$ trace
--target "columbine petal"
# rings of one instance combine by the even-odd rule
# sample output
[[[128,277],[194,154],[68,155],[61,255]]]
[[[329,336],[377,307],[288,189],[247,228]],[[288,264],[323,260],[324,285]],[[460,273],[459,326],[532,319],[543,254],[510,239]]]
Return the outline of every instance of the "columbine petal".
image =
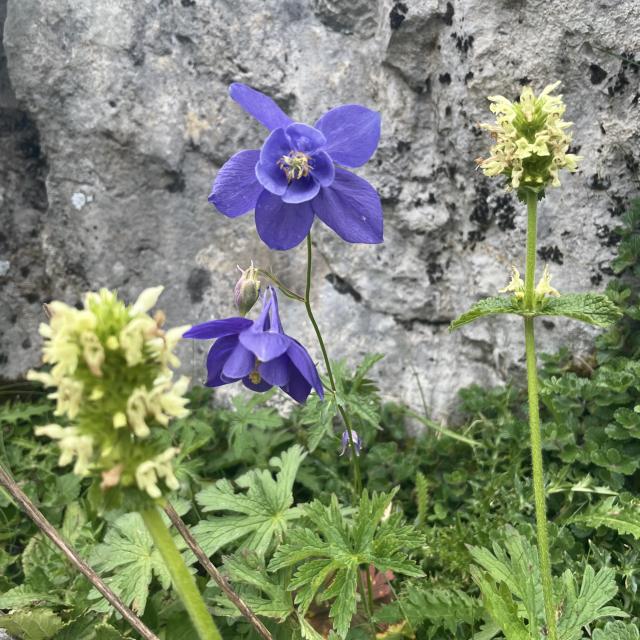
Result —
[[[290,374],[290,370],[293,368],[290,360],[285,353],[283,355],[268,362],[261,363],[258,368],[258,372],[262,378],[270,384],[276,386],[281,386],[285,385],[289,382]]]
[[[383,222],[382,209],[379,197],[375,189],[365,180],[343,169],[336,168],[335,179],[331,186],[322,188],[311,204],[314,213],[343,239],[348,242],[374,244],[383,242]],[[261,197],[256,208],[256,215],[260,203]]]
[[[209,351],[207,358],[207,377],[206,386],[211,387],[221,386],[229,382],[221,377],[222,370],[226,361],[238,344],[238,339],[236,335],[221,338],[215,342]]]
[[[264,165],[276,165],[281,158],[292,150],[290,141],[285,133],[284,129],[279,128],[271,132],[265,141],[260,151],[260,162]]]
[[[267,362],[280,356],[287,351],[292,339],[282,334],[265,331],[254,331],[250,329],[240,334],[239,338],[241,345],[254,354],[260,362]]]
[[[327,144],[327,140],[324,134],[317,129],[308,125],[301,123],[292,123],[285,130],[291,144],[291,149],[308,153],[313,152]]]
[[[357,167],[366,163],[376,150],[380,136],[380,114],[376,112],[359,105],[353,104],[338,107],[329,111],[318,120],[314,126],[326,136],[327,144],[323,149],[338,163],[350,167]]]
[[[282,201],[291,204],[297,204],[307,202],[313,199],[318,193],[320,189],[320,183],[312,176],[307,176],[290,182],[285,192],[282,196]]]
[[[298,403],[303,404],[306,400],[311,390],[311,385],[297,371],[292,374],[288,383],[281,388]]]
[[[263,188],[256,176],[255,169],[261,153],[257,150],[245,150],[237,153],[228,160],[219,171],[213,184],[212,191],[208,198],[209,202],[225,215],[232,218],[239,216],[255,208],[256,202]]]
[[[291,249],[300,243],[307,235],[313,222],[314,214],[309,202],[294,204],[284,203],[281,198],[272,194],[267,191],[263,191],[256,204],[255,219],[257,230],[260,237],[271,249],[280,250]]]
[[[270,384],[264,380],[262,380],[258,383],[252,382],[249,377],[245,377],[242,381],[244,386],[253,391],[259,392],[263,392],[267,391],[273,387]]]
[[[315,366],[309,355],[303,346],[291,337],[291,342],[287,351],[287,355],[295,367],[309,384],[316,390],[320,398],[324,398],[324,392],[323,387]]]
[[[239,342],[226,360],[222,369],[222,379],[227,379],[233,381],[240,379],[248,375],[255,368],[255,357],[253,353],[247,349]]]
[[[263,187],[273,194],[281,196],[286,192],[289,183],[287,177],[282,169],[274,162],[264,164],[260,161],[255,167],[255,175]]]
[[[312,176],[318,181],[321,186],[326,187],[331,185],[335,177],[335,166],[330,156],[325,151],[318,151],[313,154],[312,163]]]
[[[229,89],[229,94],[244,110],[255,118],[262,124],[270,130],[288,126],[292,121],[272,99],[258,91],[240,83],[232,83]]]
[[[250,319],[241,317],[233,317],[225,319],[214,320],[199,324],[192,327],[183,334],[183,338],[198,339],[213,339],[240,333],[252,325],[253,323]]]

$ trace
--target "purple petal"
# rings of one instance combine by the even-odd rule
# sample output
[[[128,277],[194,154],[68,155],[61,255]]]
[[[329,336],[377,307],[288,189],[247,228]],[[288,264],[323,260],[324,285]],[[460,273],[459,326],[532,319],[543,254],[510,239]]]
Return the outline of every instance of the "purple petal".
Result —
[[[255,367],[255,356],[240,343],[239,343],[229,355],[222,369],[222,378],[230,380],[238,380],[248,375]]]
[[[307,235],[313,222],[314,214],[309,202],[294,204],[284,203],[281,198],[265,190],[260,196],[256,205],[255,218],[256,226],[259,236],[268,247],[277,250],[288,250],[299,244]]]
[[[270,130],[288,126],[292,121],[280,108],[272,99],[258,91],[240,83],[232,83],[229,88],[229,94],[244,110],[255,118],[262,124]]]
[[[217,387],[228,383],[230,381],[221,379],[221,373],[225,363],[230,354],[231,354],[238,344],[238,337],[235,335],[222,337],[213,344],[207,356],[207,379],[206,386],[211,387]]]
[[[325,151],[318,151],[313,154],[312,163],[312,176],[318,181],[321,186],[326,187],[332,183],[335,177],[335,166],[330,156]]]
[[[263,392],[267,391],[273,387],[269,383],[262,379],[258,384],[252,382],[249,377],[244,377],[243,382],[244,386],[251,390],[258,392]]]
[[[259,150],[243,150],[231,157],[222,167],[218,173],[213,184],[212,191],[208,198],[209,203],[213,204],[220,212],[229,217],[237,217],[255,208],[257,200],[263,188],[256,176],[255,169],[260,154]]]
[[[324,148],[335,162],[350,167],[357,167],[366,163],[376,150],[380,136],[380,114],[360,105],[351,104],[335,108],[327,112],[316,122],[315,127],[324,133],[328,142]]]
[[[341,168],[336,168],[335,179],[331,186],[322,188],[317,196],[311,203],[314,213],[343,239],[348,242],[374,244],[383,242],[383,222],[382,209],[379,197],[375,189],[365,180]],[[262,193],[256,206],[256,215],[262,199],[266,192]]]
[[[265,141],[260,151],[260,162],[264,165],[276,165],[279,160],[285,155],[289,154],[292,150],[290,141],[285,133],[284,129],[279,128],[272,131]]]
[[[269,361],[261,363],[258,368],[259,375],[270,384],[274,386],[282,386],[288,384],[290,377],[290,370],[293,369],[291,362],[287,355],[284,354],[279,357]]]
[[[297,371],[292,373],[291,377],[288,384],[282,386],[282,389],[298,403],[303,404],[306,400],[311,390],[311,385]]]
[[[286,129],[286,133],[291,143],[291,148],[296,151],[300,151],[310,153],[327,144],[326,136],[317,129],[308,125],[300,123],[295,123],[290,125]]]
[[[264,164],[260,161],[255,167],[255,174],[262,187],[272,193],[281,196],[286,192],[289,183],[287,177],[284,172],[275,162]]]
[[[316,368],[308,353],[304,347],[294,339],[290,338],[291,342],[287,351],[287,355],[295,367],[309,384],[316,390],[320,398],[324,398],[324,390]]]
[[[279,333],[284,334],[284,332],[279,314],[279,305],[275,288],[273,286],[269,286],[267,291],[270,293],[271,297],[270,301],[272,304],[270,315],[270,325],[275,332]]]
[[[240,335],[240,342],[246,349],[250,351],[262,362],[267,362],[278,357],[287,351],[290,344],[290,337],[281,334],[270,332],[255,332],[247,331]]]
[[[184,333],[183,338],[200,339],[210,339],[237,334],[245,330],[254,323],[247,318],[239,317],[233,317],[225,319],[214,320],[199,324],[192,327]]]
[[[286,191],[282,196],[282,201],[291,204],[297,204],[309,201],[317,195],[320,189],[320,183],[311,175],[292,180],[289,184]]]

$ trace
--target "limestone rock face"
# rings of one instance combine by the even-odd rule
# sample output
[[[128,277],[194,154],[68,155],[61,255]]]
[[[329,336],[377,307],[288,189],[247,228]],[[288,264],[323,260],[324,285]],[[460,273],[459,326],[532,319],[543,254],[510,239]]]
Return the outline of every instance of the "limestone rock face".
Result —
[[[638,188],[640,134],[639,89],[640,5],[634,0],[403,0],[112,0],[103,3],[80,0],[0,0],[1,16],[6,15],[0,71],[0,372],[13,379],[40,360],[37,324],[42,318],[41,303],[54,297],[76,304],[84,291],[106,286],[132,300],[144,286],[165,284],[162,304],[171,325],[230,315],[237,264],[270,267],[294,290],[304,288],[305,247],[285,253],[270,252],[257,239],[252,214],[233,221],[216,212],[205,200],[218,168],[238,149],[259,147],[266,132],[226,96],[229,82],[242,81],[274,97],[296,120],[312,122],[330,107],[355,101],[382,112],[383,138],[374,159],[358,172],[379,188],[385,212],[385,244],[378,246],[350,246],[317,222],[314,303],[334,356],[355,360],[369,350],[388,354],[376,370],[386,394],[419,406],[418,376],[431,409],[444,415],[455,401],[455,390],[474,382],[500,384],[523,359],[519,321],[502,318],[478,323],[450,336],[446,324],[475,300],[505,285],[511,263],[523,266],[525,223],[522,206],[475,168],[474,159],[486,153],[491,140],[476,125],[490,117],[486,95],[500,93],[514,99],[527,82],[537,89],[561,79],[577,150],[584,158],[580,172],[563,180],[563,187],[549,191],[540,211],[540,259],[550,263],[557,289],[574,292],[605,285],[613,241],[610,231]],[[584,350],[594,333],[575,322],[540,322],[539,343],[549,350],[561,345]],[[319,355],[302,308],[288,302],[282,305],[285,328]],[[204,345],[182,347],[186,372],[201,380]]]

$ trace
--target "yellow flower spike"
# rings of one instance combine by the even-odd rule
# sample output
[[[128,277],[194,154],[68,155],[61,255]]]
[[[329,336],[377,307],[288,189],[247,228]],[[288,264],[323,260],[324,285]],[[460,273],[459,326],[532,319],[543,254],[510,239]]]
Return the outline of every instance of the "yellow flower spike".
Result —
[[[83,356],[86,363],[93,375],[97,377],[102,377],[102,373],[101,368],[105,358],[104,350],[97,335],[91,331],[84,331],[80,336],[80,342],[83,347]]]
[[[57,405],[53,415],[61,416],[66,414],[72,420],[76,417],[80,408],[84,386],[83,383],[71,378],[64,378],[59,382],[57,392],[50,394],[49,397],[57,400]]]
[[[524,299],[524,294],[525,284],[520,275],[518,269],[514,266],[512,266],[512,274],[511,279],[508,285],[502,289],[499,290],[500,293],[513,293],[517,299]]]
[[[127,426],[127,418],[124,412],[116,412],[113,416],[113,426],[115,429],[119,429],[123,428]]]
[[[537,98],[530,86],[523,88],[519,101],[511,102],[502,96],[490,96],[490,109],[496,116],[496,124],[482,124],[481,127],[490,132],[495,141],[489,158],[477,160],[479,166],[487,176],[504,175],[508,180],[506,190],[530,188],[540,191],[547,187],[560,185],[559,170],[566,169],[571,172],[576,172],[580,157],[567,152],[571,143],[571,135],[567,132],[572,124],[561,120],[565,110],[561,95],[552,95],[560,83],[548,84]]]
[[[149,288],[142,291],[135,303],[131,308],[131,313],[135,315],[146,312],[155,306],[164,289],[163,285],[155,287]]]
[[[107,338],[107,339],[105,343],[106,348],[112,351],[113,351],[117,350],[120,346],[119,340],[118,340],[117,336],[112,335]]]
[[[126,413],[128,422],[136,436],[141,438],[145,438],[150,435],[150,430],[145,420],[147,413],[147,393],[145,387],[139,387],[133,391],[128,400]]]
[[[162,493],[157,485],[158,479],[155,464],[151,459],[142,463],[136,468],[135,477],[137,486],[143,491],[147,493],[150,497],[155,499],[161,497]]]

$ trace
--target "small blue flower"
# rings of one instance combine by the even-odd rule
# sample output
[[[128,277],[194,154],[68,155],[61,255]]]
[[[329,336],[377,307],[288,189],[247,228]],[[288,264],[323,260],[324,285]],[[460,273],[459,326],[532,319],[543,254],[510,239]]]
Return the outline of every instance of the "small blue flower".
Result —
[[[230,96],[270,131],[261,149],[240,151],[226,162],[217,175],[209,199],[224,215],[234,218],[255,209],[255,220],[258,234],[270,249],[285,250],[298,245],[309,232],[316,216],[347,242],[373,244],[383,242],[383,219],[380,199],[375,189],[366,181],[341,167],[358,167],[366,163],[376,150],[380,135],[380,114],[357,104],[344,105],[330,110],[312,126],[292,121],[271,98],[243,84],[235,83],[230,86]]]
[[[348,449],[351,456],[351,448],[348,430],[345,430],[342,435],[341,442],[341,449],[340,456],[344,455]],[[351,435],[353,440],[355,451],[356,456],[359,456],[363,445],[362,441],[355,430],[351,430]]]
[[[313,387],[320,397],[324,397],[323,387],[314,364],[306,350],[299,342],[284,333],[279,315],[277,295],[273,287],[268,287],[263,299],[263,306],[260,316],[254,321],[242,316],[210,321],[194,326],[185,333],[182,337],[201,340],[216,339],[207,356],[207,376],[206,386],[216,387],[242,380],[246,387],[255,391],[266,391],[273,386],[278,386],[299,403],[304,403]]]

